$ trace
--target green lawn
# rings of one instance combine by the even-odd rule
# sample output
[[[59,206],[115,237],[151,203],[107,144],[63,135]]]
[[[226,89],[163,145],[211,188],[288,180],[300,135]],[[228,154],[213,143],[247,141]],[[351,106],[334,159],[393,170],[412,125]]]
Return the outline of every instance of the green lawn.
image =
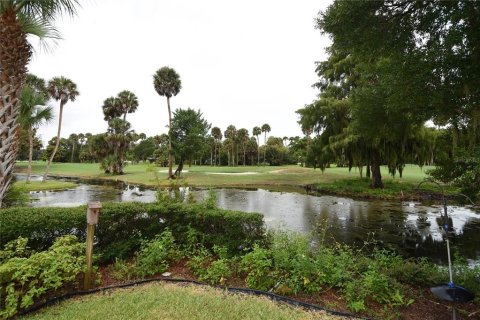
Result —
[[[198,187],[267,187],[271,189],[289,187],[296,187],[304,185],[316,185],[326,192],[337,192],[347,194],[351,193],[358,194],[368,189],[368,182],[360,180],[358,169],[354,168],[350,171],[346,168],[328,167],[323,173],[320,169],[306,168],[294,165],[277,167],[265,166],[212,167],[208,166],[185,166],[183,176],[185,180],[177,183],[187,183],[191,186]],[[71,176],[100,179],[110,179],[119,180],[131,183],[153,186],[170,186],[170,181],[166,179],[168,168],[150,166],[146,164],[131,164],[125,167],[125,174],[115,176],[104,174],[98,164],[86,163],[54,163],[51,168],[51,175]],[[394,197],[404,192],[410,192],[426,176],[425,171],[430,168],[425,167],[421,168],[415,165],[406,165],[402,178],[389,176],[386,167],[382,167],[382,174],[386,187],[386,191],[376,190],[367,192],[370,197],[387,192],[392,191]],[[33,166],[33,173],[43,173],[45,169],[45,162],[35,162]],[[17,171],[23,173],[26,169],[27,163],[17,163]],[[347,186],[354,184],[353,189]],[[155,179],[155,171],[159,179]]]
[[[54,180],[50,180],[45,182],[39,181],[31,181],[29,184],[24,181],[18,181],[13,184],[18,189],[25,192],[36,191],[64,190],[76,187],[76,183],[70,182],[60,181]]]
[[[65,302],[24,318],[29,319],[107,319],[111,320],[120,319],[201,319],[210,320],[236,319],[240,320],[255,319],[283,319],[287,320],[304,319],[344,319],[340,317],[330,316],[323,312],[309,312],[281,304],[274,303],[270,300],[249,295],[229,294],[217,289],[195,286],[184,286],[161,283],[157,283],[124,289],[116,289],[93,295],[79,297]]]

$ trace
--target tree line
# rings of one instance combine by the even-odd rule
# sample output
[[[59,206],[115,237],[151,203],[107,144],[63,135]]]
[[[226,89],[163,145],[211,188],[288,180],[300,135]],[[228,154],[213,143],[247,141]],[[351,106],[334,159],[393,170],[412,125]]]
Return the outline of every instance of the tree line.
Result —
[[[477,195],[480,184],[480,48],[480,3],[472,1],[443,1],[427,2],[386,0],[381,1],[336,1],[317,17],[315,26],[332,40],[327,59],[317,63],[319,99],[297,110],[305,137],[267,139],[268,127],[254,127],[250,136],[247,129],[230,126],[223,132],[218,128],[212,128],[199,111],[181,109],[171,112],[170,99],[180,93],[181,81],[175,70],[164,66],[155,73],[153,84],[158,94],[167,98],[169,129],[167,137],[140,139],[126,120],[127,111],[120,95],[106,100],[102,108],[110,129],[104,134],[78,137],[79,145],[71,143],[70,161],[75,157],[75,149],[84,151],[84,158],[104,162],[105,171],[121,174],[124,162],[138,145],[149,139],[155,145],[154,158],[168,157],[169,179],[180,173],[184,162],[208,162],[212,165],[240,165],[270,163],[300,162],[323,169],[334,163],[358,168],[371,178],[371,187],[383,188],[380,166],[387,165],[391,174],[401,174],[406,163],[428,164],[435,163],[438,168],[430,173],[435,179],[456,184],[470,195]],[[28,78],[26,68],[32,54],[32,47],[26,36],[31,35],[44,39],[50,37],[59,38],[53,23],[57,14],[74,15],[78,0],[0,1],[0,184],[0,204],[11,183],[17,153],[35,156],[35,148],[39,143],[34,134],[39,124],[50,119],[47,108],[37,108],[45,98],[59,101],[60,113],[57,138],[51,145],[45,177],[62,144],[61,125],[64,105],[79,94],[75,83],[60,76],[48,82],[45,89],[36,87],[43,81]],[[28,139],[29,151],[20,150],[19,138]],[[30,104],[30,111],[20,111],[22,104]],[[196,126],[189,126],[185,119],[196,119]],[[288,150],[289,159],[285,160],[282,147]],[[172,168],[174,162],[179,164],[175,175]],[[193,141],[203,147],[191,149]],[[288,148],[279,142],[289,140]],[[264,133],[263,147],[259,138]],[[109,158],[100,154],[108,151]],[[435,125],[438,130],[431,128],[428,123]]]
[[[332,40],[326,60],[317,63],[316,69],[319,79],[315,86],[319,91],[319,99],[298,110],[301,127],[306,134],[313,136],[309,146],[310,158],[314,165],[323,169],[331,163],[344,163],[351,167],[367,168],[367,173],[371,178],[371,187],[383,188],[380,166],[387,165],[391,174],[401,173],[406,163],[415,163],[420,165],[435,163],[438,167],[429,174],[442,182],[453,182],[472,195],[477,194],[480,183],[480,120],[480,32],[480,3],[472,1],[386,1],[336,1],[317,17],[315,26]]]

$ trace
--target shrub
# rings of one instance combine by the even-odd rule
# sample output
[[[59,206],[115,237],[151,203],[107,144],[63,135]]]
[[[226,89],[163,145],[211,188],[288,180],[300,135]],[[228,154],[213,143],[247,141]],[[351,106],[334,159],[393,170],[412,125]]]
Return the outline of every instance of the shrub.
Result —
[[[214,246],[213,249],[214,255],[204,248],[199,249],[193,257],[191,257],[187,265],[194,274],[199,277],[199,280],[207,282],[211,284],[225,284],[227,278],[233,274],[232,270],[236,260],[230,260],[228,257],[228,250],[226,247],[218,246]]]
[[[259,214],[225,210],[216,208],[209,209],[199,204],[165,203],[104,203],[101,210],[100,219],[95,232],[95,252],[101,253],[100,262],[112,261],[116,258],[124,258],[131,257],[140,247],[143,240],[152,239],[168,227],[180,245],[187,243],[192,234],[191,228],[196,231],[198,239],[202,239],[204,245],[210,248],[214,245],[226,246],[230,252],[238,252],[240,246],[247,247],[252,246],[254,242],[261,241],[264,236],[263,216]],[[86,206],[71,208],[12,208],[0,210],[0,223],[2,227],[2,236],[0,240],[0,246],[21,236],[29,239],[32,248],[36,250],[44,250],[53,244],[56,237],[73,234],[81,241],[85,241],[86,233]]]
[[[169,268],[169,262],[176,260],[180,257],[177,245],[175,244],[175,240],[170,230],[165,230],[164,232],[158,235],[152,240],[143,242],[140,250],[137,256],[136,261],[135,272],[142,277],[164,272]]]
[[[34,253],[27,257],[23,257],[24,249],[20,250],[19,255],[2,252],[2,256],[11,256],[4,261],[0,267],[0,318],[6,318],[14,316],[20,308],[22,309],[27,308],[32,305],[37,298],[49,291],[62,287],[65,283],[73,281],[83,269],[85,264],[84,249],[84,244],[78,243],[75,236],[65,236],[56,240],[52,246],[46,251]],[[6,245],[6,250],[8,252],[15,244],[10,243]],[[24,239],[18,239],[16,243],[24,243]]]
[[[273,262],[271,256],[271,251],[267,249],[263,248],[256,244],[251,252],[248,253],[242,257],[240,266],[240,270],[246,274],[246,278],[245,280],[248,287],[252,288],[266,291],[273,287],[274,283],[274,277],[272,277],[273,267]]]

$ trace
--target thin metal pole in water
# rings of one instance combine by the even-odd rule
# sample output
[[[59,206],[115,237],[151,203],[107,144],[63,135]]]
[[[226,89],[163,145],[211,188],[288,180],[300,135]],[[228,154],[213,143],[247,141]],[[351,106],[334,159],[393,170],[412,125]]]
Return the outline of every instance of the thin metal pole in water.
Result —
[[[448,231],[448,222],[447,205],[445,196],[443,196],[444,198],[444,211],[445,219],[444,224],[446,240],[447,248],[448,263],[449,271],[449,280],[450,278],[449,286],[452,287],[453,287],[453,278],[452,269],[451,258],[449,242]]]

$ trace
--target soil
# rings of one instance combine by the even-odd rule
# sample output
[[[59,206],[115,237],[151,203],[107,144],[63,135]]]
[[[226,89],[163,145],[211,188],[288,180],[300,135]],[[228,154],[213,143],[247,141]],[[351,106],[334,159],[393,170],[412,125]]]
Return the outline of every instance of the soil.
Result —
[[[354,315],[361,318],[364,317],[378,319],[426,320],[448,320],[452,319],[453,309],[455,306],[456,320],[480,320],[480,301],[476,301],[462,304],[458,303],[453,306],[452,303],[444,302],[437,299],[431,294],[429,288],[411,288],[409,298],[415,299],[413,303],[406,307],[394,310],[383,305],[372,303],[369,304],[372,308],[366,312]],[[310,294],[302,292],[296,295],[280,292],[284,295],[296,300],[320,306],[329,310],[352,314],[354,313],[348,309],[346,301],[342,297],[341,293],[335,288],[326,288],[322,293]],[[186,259],[172,265],[167,272],[171,272],[171,277],[162,277],[159,273],[151,278],[163,278],[193,280],[198,280],[189,269],[186,265]],[[101,281],[98,287],[104,287],[122,284],[129,281],[124,281],[117,279],[113,276],[111,266],[100,267],[98,271]],[[232,278],[227,280],[226,287],[247,288],[244,280],[240,278]]]

